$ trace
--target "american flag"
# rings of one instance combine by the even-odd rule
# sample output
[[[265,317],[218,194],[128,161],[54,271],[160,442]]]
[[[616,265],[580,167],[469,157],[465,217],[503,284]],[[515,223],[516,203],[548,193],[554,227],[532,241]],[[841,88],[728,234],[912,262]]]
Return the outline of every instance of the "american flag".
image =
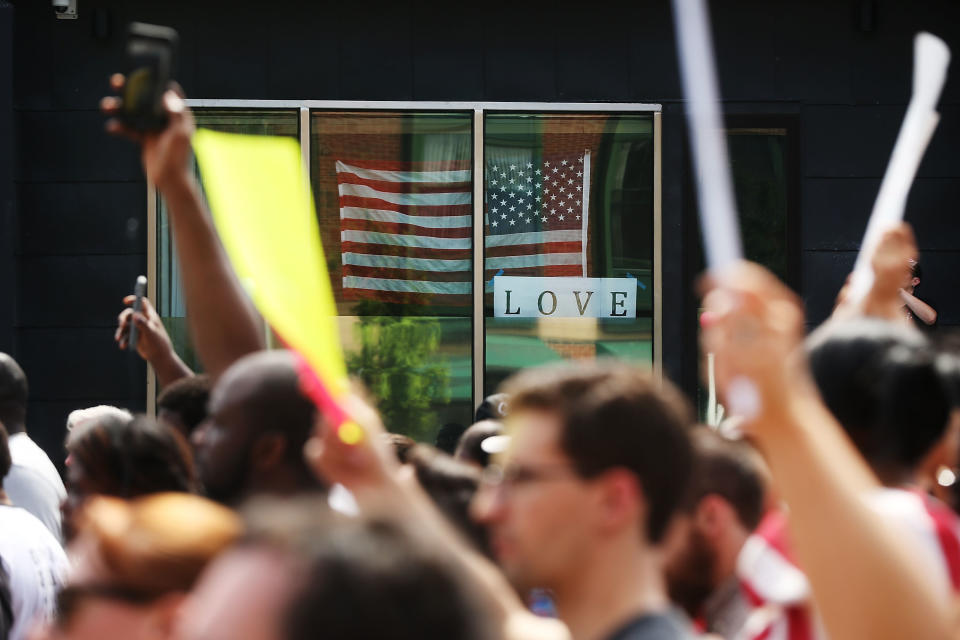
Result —
[[[472,173],[469,162],[354,162],[336,161],[340,208],[343,298],[347,300],[372,300],[410,304],[471,305],[472,229]]]
[[[395,303],[464,306],[472,303],[472,173],[469,162],[366,162],[337,160],[336,164],[341,226],[342,287],[344,300],[375,300]],[[589,153],[553,158],[492,152],[488,157],[485,185],[485,282],[497,275],[586,276],[586,237],[589,190]]]
[[[589,151],[580,155],[567,157],[518,159],[505,156],[491,158],[487,165],[486,180],[486,220],[487,226],[485,263],[487,280],[496,275],[523,276],[586,276],[586,236],[589,194]]]

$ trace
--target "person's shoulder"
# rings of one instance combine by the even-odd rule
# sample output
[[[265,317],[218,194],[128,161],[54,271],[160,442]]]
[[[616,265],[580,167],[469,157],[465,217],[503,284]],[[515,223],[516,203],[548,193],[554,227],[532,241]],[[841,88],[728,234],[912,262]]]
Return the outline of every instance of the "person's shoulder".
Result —
[[[672,613],[646,614],[633,619],[610,636],[605,640],[693,640],[693,635],[687,624],[677,615]]]
[[[0,509],[0,543],[30,545],[39,547],[43,546],[58,549],[62,551],[62,547],[42,521],[25,509],[11,505],[2,505]]]

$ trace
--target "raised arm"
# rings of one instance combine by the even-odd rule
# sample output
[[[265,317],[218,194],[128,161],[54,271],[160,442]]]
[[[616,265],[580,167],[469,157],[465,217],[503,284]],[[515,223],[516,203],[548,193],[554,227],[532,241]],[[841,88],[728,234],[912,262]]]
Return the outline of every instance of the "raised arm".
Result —
[[[931,306],[911,293],[902,288],[898,292],[903,304],[908,307],[912,314],[921,319],[926,325],[932,325],[936,322],[938,315],[936,310]]]
[[[220,243],[193,173],[191,162],[191,137],[194,131],[194,120],[185,102],[177,92],[169,90],[164,97],[170,123],[163,131],[141,134],[126,129],[116,120],[109,120],[106,127],[113,133],[130,137],[142,144],[142,161],[148,181],[155,185],[165,199],[169,210],[174,239],[180,263],[189,326],[199,357],[208,373],[215,379],[236,360],[265,346],[261,320],[234,273],[224,250]],[[109,114],[115,113],[119,106],[119,98],[103,98],[102,109]],[[119,90],[124,82],[121,75],[110,78],[114,89]]]
[[[570,640],[569,632],[560,621],[539,618],[528,611],[498,568],[463,540],[415,481],[402,482],[397,473],[398,463],[382,437],[383,427],[375,411],[357,398],[352,398],[348,410],[363,430],[364,436],[357,445],[345,445],[332,429],[320,427],[306,448],[306,454],[317,473],[331,483],[338,482],[351,490],[363,511],[389,514],[415,524],[418,530],[434,542],[436,550],[448,556],[480,598],[479,603],[507,640]]]
[[[704,304],[715,313],[703,334],[704,349],[716,353],[718,384],[723,394],[736,379],[749,379],[758,392],[759,408],[745,423],[768,459],[777,489],[790,508],[790,526],[799,559],[813,587],[814,597],[831,638],[949,638],[953,621],[943,599],[918,564],[909,537],[901,536],[866,504],[864,497],[880,485],[818,396],[802,351],[803,315],[798,299],[772,275],[756,265],[746,264],[724,282],[735,283],[713,289]]]
[[[134,312],[131,306],[134,302],[136,296],[130,295],[124,298],[124,304],[129,306],[118,315],[118,327],[115,333],[115,340],[121,349],[128,349],[131,322],[137,325],[137,342],[136,347],[138,354],[152,366],[157,376],[158,385],[162,388],[181,378],[194,375],[193,371],[185,364],[176,352],[169,336],[160,318],[149,299],[142,298],[142,312]]]

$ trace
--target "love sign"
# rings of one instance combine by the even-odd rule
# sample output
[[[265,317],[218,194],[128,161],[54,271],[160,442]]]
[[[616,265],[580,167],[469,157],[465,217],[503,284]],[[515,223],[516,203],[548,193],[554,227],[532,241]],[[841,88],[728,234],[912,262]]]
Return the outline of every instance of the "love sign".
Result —
[[[531,277],[497,276],[494,280],[494,317],[551,317],[636,318],[637,280],[629,278]]]

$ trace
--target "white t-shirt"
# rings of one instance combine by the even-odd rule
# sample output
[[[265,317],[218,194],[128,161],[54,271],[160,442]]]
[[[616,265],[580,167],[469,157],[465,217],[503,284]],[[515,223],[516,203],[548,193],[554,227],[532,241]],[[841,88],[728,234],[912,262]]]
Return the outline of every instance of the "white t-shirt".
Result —
[[[62,540],[60,507],[66,496],[64,485],[60,476],[55,467],[42,449],[23,432],[9,436],[9,445],[12,461],[12,467],[3,482],[3,487],[13,504],[22,508],[31,513],[43,523],[57,540]]]
[[[59,542],[37,518],[21,508],[2,505],[0,509],[0,560],[8,574],[14,620],[9,640],[23,640],[37,620],[50,620],[55,612],[57,592],[62,585],[68,568],[66,555]]]

